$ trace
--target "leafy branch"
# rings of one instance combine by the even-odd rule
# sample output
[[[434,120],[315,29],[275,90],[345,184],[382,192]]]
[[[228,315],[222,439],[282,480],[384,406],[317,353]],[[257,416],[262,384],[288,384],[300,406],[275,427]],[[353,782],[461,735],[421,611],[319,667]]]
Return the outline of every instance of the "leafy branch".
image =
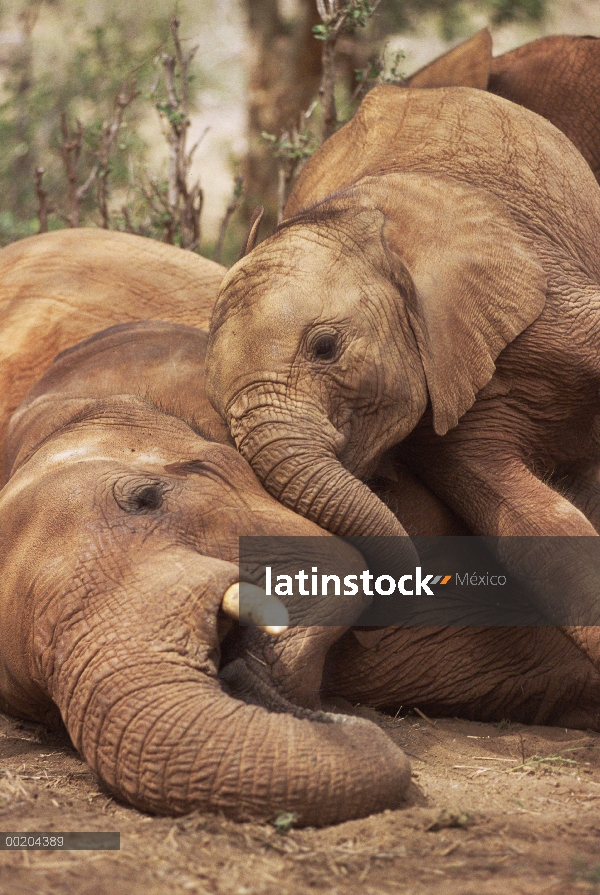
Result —
[[[182,248],[193,250],[199,246],[201,233],[200,220],[203,203],[203,193],[199,181],[189,182],[190,170],[194,154],[202,138],[188,151],[187,138],[190,125],[190,99],[189,90],[190,80],[189,67],[199,47],[194,47],[186,53],[183,49],[179,32],[180,20],[174,15],[169,23],[174,50],[173,54],[163,52],[161,58],[167,99],[156,103],[156,108],[167,124],[166,138],[169,145],[168,171],[166,195],[152,191],[161,208],[160,216],[164,227],[166,241],[174,242],[176,238]]]
[[[301,115],[298,125],[294,125],[289,129],[282,132],[279,136],[265,132],[261,134],[263,140],[271,144],[273,154],[278,161],[278,222],[282,220],[284,206],[291,186],[299,169],[303,164],[315,151],[318,146],[318,141],[314,134],[307,128],[302,126],[311,113],[311,109]]]
[[[402,65],[405,60],[405,52],[401,50],[397,51],[388,63],[387,57],[387,45],[380,54],[371,58],[364,68],[354,70],[357,86],[351,98],[352,102],[373,87],[384,84],[401,85],[405,84],[405,77]]]
[[[322,0],[316,0],[318,10],[322,23],[313,27],[313,33],[316,38],[323,41],[322,60],[322,77],[319,92],[322,109],[322,140],[327,139],[335,131],[338,119],[335,98],[336,70],[335,64],[337,43],[342,33],[351,33],[360,27],[364,27],[379,5],[380,0]]]

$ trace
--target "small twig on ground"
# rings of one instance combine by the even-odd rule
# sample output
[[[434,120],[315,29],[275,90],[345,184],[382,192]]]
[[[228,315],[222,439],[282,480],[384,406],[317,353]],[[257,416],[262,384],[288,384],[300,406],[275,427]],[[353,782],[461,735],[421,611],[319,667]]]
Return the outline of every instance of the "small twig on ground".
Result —
[[[524,765],[526,761],[525,756],[525,751],[523,737],[521,733],[519,731],[519,736],[521,753],[522,761],[523,765]]]
[[[432,727],[436,726],[435,722],[429,718],[417,707],[413,707],[413,711],[421,718]]]

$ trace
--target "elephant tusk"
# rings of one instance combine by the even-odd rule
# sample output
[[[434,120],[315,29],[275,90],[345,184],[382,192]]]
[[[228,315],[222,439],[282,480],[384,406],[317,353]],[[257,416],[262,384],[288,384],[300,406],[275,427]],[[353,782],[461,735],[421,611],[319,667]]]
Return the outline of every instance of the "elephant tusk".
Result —
[[[289,617],[287,608],[277,599],[266,594],[264,590],[254,585],[244,583],[244,590],[242,610],[240,613],[240,582],[236,582],[226,590],[222,600],[221,607],[225,614],[243,624],[253,625],[268,634],[277,635],[285,631],[289,624]]]

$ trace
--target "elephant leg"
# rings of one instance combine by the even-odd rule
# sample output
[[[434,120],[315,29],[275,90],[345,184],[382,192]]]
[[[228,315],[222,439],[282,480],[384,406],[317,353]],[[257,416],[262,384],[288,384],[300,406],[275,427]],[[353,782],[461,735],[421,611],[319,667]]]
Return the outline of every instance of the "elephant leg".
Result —
[[[487,722],[508,719],[517,722],[553,725],[600,730],[600,673],[560,629],[548,627],[451,627],[411,628],[387,628],[375,648],[366,648],[350,631],[333,646],[328,656],[324,678],[324,693],[390,712],[415,706],[433,715],[449,715]]]
[[[594,527],[596,532],[600,533],[600,464],[596,462],[575,469],[571,469],[563,475],[556,475],[553,479],[553,483],[558,491],[584,514]]]
[[[410,462],[428,485],[468,524],[474,534],[497,537],[496,547],[497,557],[507,572],[522,582],[550,623],[562,627],[600,668],[600,544],[596,530],[581,510],[545,482],[536,477],[515,450],[510,454],[508,445],[477,437],[466,426],[462,433],[455,429],[442,439],[425,438],[410,447]]]

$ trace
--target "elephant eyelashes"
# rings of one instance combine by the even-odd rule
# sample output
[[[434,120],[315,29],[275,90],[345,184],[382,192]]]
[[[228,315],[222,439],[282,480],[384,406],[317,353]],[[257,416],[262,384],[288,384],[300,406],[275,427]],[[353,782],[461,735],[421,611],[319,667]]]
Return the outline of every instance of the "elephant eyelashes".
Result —
[[[165,487],[163,483],[157,482],[147,482],[135,484],[118,482],[113,490],[116,503],[121,509],[130,514],[144,514],[158,510],[163,502]]]
[[[327,333],[316,336],[309,349],[313,359],[319,361],[327,361],[335,359],[338,353],[339,345],[339,340],[337,334],[331,333]]]

